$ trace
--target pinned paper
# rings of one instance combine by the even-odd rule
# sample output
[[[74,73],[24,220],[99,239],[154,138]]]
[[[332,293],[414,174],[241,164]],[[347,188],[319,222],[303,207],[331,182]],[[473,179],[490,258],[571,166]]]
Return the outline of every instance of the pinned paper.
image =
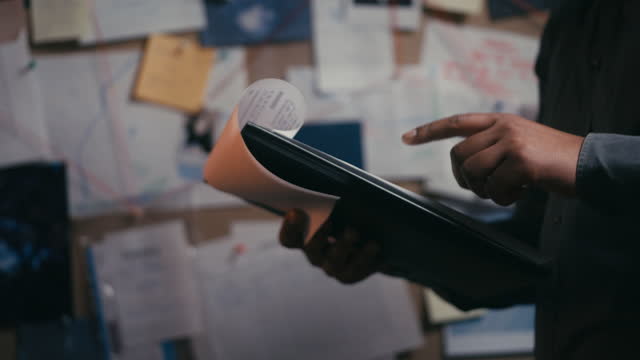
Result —
[[[133,1],[113,0],[84,0],[89,3],[90,13],[89,19],[90,25],[81,40],[82,43],[91,44],[144,37],[150,34],[162,32],[167,33],[199,30],[206,26],[206,20],[204,14],[204,5],[202,0],[137,0]]]
[[[430,322],[433,324],[438,324],[461,321],[480,317],[486,313],[486,309],[477,309],[469,311],[464,311],[460,310],[456,307],[440,297],[437,293],[430,289],[425,289],[424,293]]]
[[[347,12],[348,21],[352,24],[357,25],[377,25],[387,27],[391,26],[396,29],[408,31],[416,31],[420,26],[420,21],[422,13],[422,0],[405,0],[401,1],[357,1],[349,2]]]
[[[33,27],[33,42],[38,43],[79,39],[85,32],[88,27],[88,14],[87,2],[83,0],[31,0],[31,16]]]
[[[160,104],[172,107],[191,113],[196,113],[203,107],[205,91],[207,85],[207,81],[215,56],[214,49],[206,49],[189,40],[179,37],[164,35],[153,35],[148,41],[146,51],[143,58],[134,94],[136,99]]]
[[[481,0],[425,0],[425,4],[429,7],[451,12],[457,13],[461,13],[467,15],[476,15],[481,13],[483,9],[484,2]]]
[[[22,1],[18,0],[9,0],[7,1],[0,1],[0,43],[15,41],[20,33],[25,24],[25,19]]]

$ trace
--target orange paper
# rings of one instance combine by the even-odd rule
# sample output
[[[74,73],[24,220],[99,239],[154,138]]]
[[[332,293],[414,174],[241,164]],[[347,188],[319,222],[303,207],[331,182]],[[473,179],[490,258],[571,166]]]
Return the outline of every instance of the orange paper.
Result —
[[[139,100],[148,101],[175,108],[190,113],[195,113],[201,110],[204,101],[205,89],[215,56],[214,50],[200,47],[197,43],[180,37],[164,35],[152,35],[148,41],[146,49],[141,65],[136,86],[134,92],[134,97]]]

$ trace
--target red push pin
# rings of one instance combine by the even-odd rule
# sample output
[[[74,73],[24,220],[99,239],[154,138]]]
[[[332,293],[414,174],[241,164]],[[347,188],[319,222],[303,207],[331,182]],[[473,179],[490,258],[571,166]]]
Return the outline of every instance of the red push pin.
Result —
[[[239,256],[247,252],[247,246],[243,243],[242,243],[235,245],[233,248],[233,252],[235,256]]]

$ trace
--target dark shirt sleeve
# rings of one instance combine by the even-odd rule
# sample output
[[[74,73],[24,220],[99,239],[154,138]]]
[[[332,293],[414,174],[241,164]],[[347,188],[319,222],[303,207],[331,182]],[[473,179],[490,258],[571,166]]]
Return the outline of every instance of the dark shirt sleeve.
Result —
[[[624,213],[632,211],[640,198],[640,137],[614,134],[591,133],[585,139],[579,157],[576,176],[576,190],[579,197],[592,206],[606,212]]]

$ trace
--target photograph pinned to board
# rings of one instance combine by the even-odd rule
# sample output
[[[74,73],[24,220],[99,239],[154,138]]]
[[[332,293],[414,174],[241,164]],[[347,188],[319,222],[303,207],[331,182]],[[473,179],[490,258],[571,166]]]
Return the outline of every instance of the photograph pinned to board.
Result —
[[[348,19],[351,24],[358,25],[368,25],[391,26],[397,29],[407,31],[414,31],[418,30],[420,23],[420,16],[422,12],[422,2],[419,0],[350,0],[348,7]]]

